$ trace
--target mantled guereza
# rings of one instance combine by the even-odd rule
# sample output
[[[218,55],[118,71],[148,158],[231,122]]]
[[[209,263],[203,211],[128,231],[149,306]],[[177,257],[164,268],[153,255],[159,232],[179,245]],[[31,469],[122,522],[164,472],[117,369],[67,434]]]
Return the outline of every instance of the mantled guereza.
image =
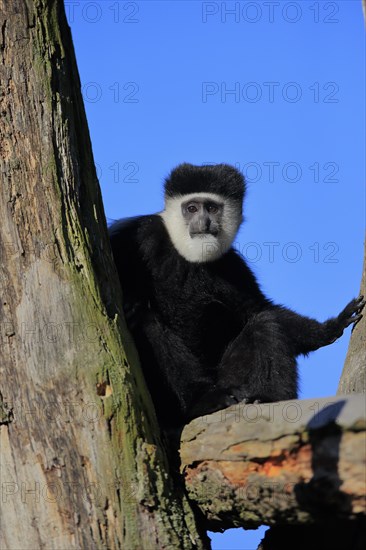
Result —
[[[122,286],[126,319],[136,343],[143,369],[161,425],[166,428],[178,427],[195,417],[213,412],[237,402],[270,402],[297,398],[297,376],[296,357],[332,343],[341,336],[345,328],[361,319],[361,311],[365,303],[362,296],[351,301],[338,316],[322,323],[275,304],[264,296],[253,274],[243,258],[231,247],[242,220],[242,206],[245,190],[244,178],[238,170],[226,164],[198,166],[183,164],[173,170],[165,185],[165,210],[160,213],[117,221],[109,229],[113,253]]]

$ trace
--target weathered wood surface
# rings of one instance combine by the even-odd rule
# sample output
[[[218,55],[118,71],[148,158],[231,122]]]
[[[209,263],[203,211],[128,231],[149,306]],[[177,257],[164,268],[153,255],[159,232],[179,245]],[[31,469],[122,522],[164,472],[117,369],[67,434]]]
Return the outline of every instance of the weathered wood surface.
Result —
[[[315,520],[342,518],[348,519],[366,515],[366,416],[364,395],[354,395],[347,397],[332,397],[313,400],[291,401],[268,404],[238,405],[192,421],[183,431],[181,441],[181,469],[185,477],[185,484],[190,498],[196,502],[208,520],[210,529],[220,529],[235,525],[253,528],[262,525],[309,523]]]
[[[353,329],[344,366],[337,391],[337,395],[357,393],[366,393],[366,309],[364,309],[362,318]],[[366,240],[365,238],[364,249],[364,259],[360,294],[366,297]]]
[[[129,550],[159,548],[202,548],[206,544],[204,535],[200,538],[191,508],[183,492],[170,478],[168,462],[160,446],[159,433],[132,346],[121,335],[126,333],[121,314],[121,298],[115,270],[110,254],[103,208],[96,176],[72,43],[61,0],[0,0],[0,54],[1,58],[0,189],[0,370],[1,520],[0,547],[8,550],[121,548]]]

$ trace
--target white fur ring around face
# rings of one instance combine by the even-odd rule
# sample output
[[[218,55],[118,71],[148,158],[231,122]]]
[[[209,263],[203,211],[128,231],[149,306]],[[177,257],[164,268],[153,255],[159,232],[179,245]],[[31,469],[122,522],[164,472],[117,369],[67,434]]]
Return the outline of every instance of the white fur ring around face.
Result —
[[[174,246],[180,255],[184,257],[187,261],[195,263],[203,263],[217,260],[229,250],[238,230],[242,220],[241,204],[229,199],[224,199],[224,205],[221,223],[219,232],[217,236],[209,234],[190,236],[187,225],[182,215],[182,203],[195,198],[205,199],[215,201],[222,201],[224,198],[213,193],[195,193],[193,194],[175,196],[166,200],[165,210],[160,214],[164,222],[170,238]]]

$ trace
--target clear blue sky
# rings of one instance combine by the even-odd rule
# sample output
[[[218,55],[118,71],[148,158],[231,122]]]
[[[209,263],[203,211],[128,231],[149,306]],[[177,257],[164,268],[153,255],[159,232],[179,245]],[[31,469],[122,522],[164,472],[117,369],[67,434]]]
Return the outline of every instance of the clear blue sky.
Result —
[[[245,222],[235,244],[249,261],[262,287],[269,297],[304,314],[323,320],[338,313],[350,299],[358,294],[361,274],[365,220],[365,118],[364,33],[361,0],[276,2],[212,2],[188,1],[92,2],[83,0],[65,2],[74,41],[95,158],[107,217],[112,219],[159,211],[163,205],[162,181],[175,164],[186,161],[196,164],[224,162],[237,165],[247,177],[249,191],[244,207]],[[338,342],[299,361],[301,378],[301,398],[335,394],[346,353],[350,333],[350,328]],[[214,550],[255,550],[261,537],[258,531],[230,530],[223,534],[212,534]]]

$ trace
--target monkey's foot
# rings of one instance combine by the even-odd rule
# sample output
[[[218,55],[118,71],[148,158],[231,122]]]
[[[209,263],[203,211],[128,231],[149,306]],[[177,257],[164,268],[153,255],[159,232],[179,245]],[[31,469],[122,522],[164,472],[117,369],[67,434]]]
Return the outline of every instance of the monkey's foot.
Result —
[[[271,402],[274,400],[266,396],[254,395],[248,395],[248,392],[243,387],[227,388],[224,389],[216,386],[204,394],[200,400],[192,408],[189,415],[191,419],[201,416],[213,413],[219,410],[225,409],[230,406],[239,403],[244,405],[249,404],[257,404],[265,402]]]

